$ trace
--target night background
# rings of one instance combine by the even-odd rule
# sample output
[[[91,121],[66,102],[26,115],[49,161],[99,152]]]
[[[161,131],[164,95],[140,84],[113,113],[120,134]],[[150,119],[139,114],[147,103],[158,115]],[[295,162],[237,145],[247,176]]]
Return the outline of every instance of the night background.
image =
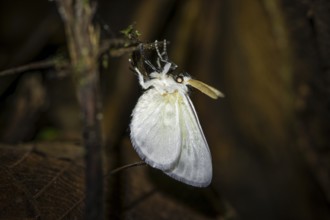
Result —
[[[97,86],[100,92],[102,113],[101,124],[105,206],[106,219],[174,219],[263,220],[323,220],[330,219],[330,6],[330,2],[325,0],[215,0],[211,1],[195,0],[152,0],[132,1],[96,0],[96,9],[92,23],[100,33],[100,46],[110,41],[110,46],[97,58],[100,82]],[[84,196],[85,190],[84,140],[82,134],[84,117],[77,96],[80,83],[70,69],[70,51],[65,26],[58,10],[57,1],[38,0],[26,1],[13,0],[0,2],[0,219],[83,219],[85,214]],[[208,188],[196,188],[171,179],[161,171],[147,166],[133,167],[109,176],[111,170],[140,160],[129,139],[129,125],[133,108],[142,92],[137,77],[129,68],[130,52],[110,53],[122,50],[126,46],[116,42],[124,37],[121,31],[133,24],[141,34],[140,40],[147,43],[165,39],[171,42],[167,48],[171,60],[194,77],[222,91],[227,97],[213,100],[196,90],[191,90],[190,96],[194,104],[211,151],[213,167],[213,180]]]

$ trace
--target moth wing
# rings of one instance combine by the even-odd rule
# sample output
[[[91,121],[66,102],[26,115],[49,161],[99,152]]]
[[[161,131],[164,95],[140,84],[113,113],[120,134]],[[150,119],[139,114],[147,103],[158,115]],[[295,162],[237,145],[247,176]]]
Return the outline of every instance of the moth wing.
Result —
[[[157,90],[152,88],[148,90],[140,97],[136,106],[133,111],[131,125],[130,123],[131,139],[133,146],[141,158],[148,164],[156,168],[163,170],[172,168],[176,164],[180,154],[181,146],[179,119],[178,97],[177,93],[161,95]]]
[[[209,185],[212,179],[212,163],[210,151],[206,140],[204,135],[195,110],[193,105],[190,99],[187,95],[182,95],[182,103],[179,107],[180,122],[181,136],[181,154],[178,162],[175,167],[171,169],[166,171],[166,174],[178,180],[187,184],[199,187],[205,187]]]

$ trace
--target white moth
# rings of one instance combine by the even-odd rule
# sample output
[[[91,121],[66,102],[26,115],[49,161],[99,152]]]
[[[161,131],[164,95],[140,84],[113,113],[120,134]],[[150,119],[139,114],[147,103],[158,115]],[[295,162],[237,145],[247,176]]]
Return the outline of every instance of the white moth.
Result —
[[[212,164],[210,151],[197,116],[195,109],[188,95],[188,85],[195,88],[214,99],[225,96],[220,91],[200,81],[193,79],[186,73],[174,73],[177,66],[168,60],[166,49],[166,41],[164,41],[163,52],[159,53],[158,44],[156,40],[155,47],[157,54],[157,62],[158,68],[152,65],[150,61],[143,58],[143,60],[153,71],[149,73],[142,74],[141,70],[130,60],[131,64],[138,76],[140,85],[145,91],[138,101],[132,113],[132,120],[130,126],[130,135],[133,146],[140,157],[148,164],[153,167],[161,170],[168,175],[177,180],[190,185],[198,187],[205,187],[209,185],[212,179]],[[143,76],[147,74],[148,78]]]

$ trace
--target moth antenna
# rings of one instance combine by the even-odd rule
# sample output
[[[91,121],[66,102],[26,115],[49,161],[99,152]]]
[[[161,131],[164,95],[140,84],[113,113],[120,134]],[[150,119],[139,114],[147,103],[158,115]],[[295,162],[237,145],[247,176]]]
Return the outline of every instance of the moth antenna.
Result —
[[[167,62],[168,60],[167,47],[167,43],[166,39],[164,39],[163,48],[163,53],[162,53],[164,56],[164,58]]]
[[[158,42],[159,41],[155,40],[154,45],[159,58],[163,61],[162,55],[160,53],[158,46]]]
[[[160,61],[161,61],[166,64],[170,62],[168,62],[168,57],[166,51],[166,40],[164,40],[163,51],[161,54],[158,46],[158,42],[156,39],[154,44],[158,56],[156,60],[157,65],[160,71],[162,68]],[[163,59],[163,54],[166,57],[164,58]]]
[[[160,69],[161,69],[161,66],[160,61],[161,61],[166,64],[165,65],[169,63],[170,64],[170,68],[168,68],[172,71],[175,70],[178,66],[174,63],[170,61],[169,60],[167,52],[167,43],[166,39],[164,39],[163,44],[163,51],[164,52],[160,53],[158,45],[158,41],[156,39],[155,42],[155,46],[158,57],[157,60],[157,64]]]
[[[168,61],[168,57],[166,51],[166,40],[164,40],[163,52],[161,53],[160,53],[158,45],[158,41],[156,40],[155,39],[155,43],[154,43],[157,54],[160,60],[161,61],[165,63],[166,63],[170,62]],[[164,54],[165,58],[163,56]]]

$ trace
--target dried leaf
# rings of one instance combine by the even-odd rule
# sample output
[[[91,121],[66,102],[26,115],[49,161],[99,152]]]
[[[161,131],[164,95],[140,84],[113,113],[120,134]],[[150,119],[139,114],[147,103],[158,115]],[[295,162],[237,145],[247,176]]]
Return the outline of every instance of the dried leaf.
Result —
[[[81,152],[81,148],[74,145],[63,144],[59,143],[55,144],[45,144],[30,145],[8,146],[0,145],[0,219],[81,219],[83,211],[83,204],[81,201],[84,191],[83,177],[84,173],[84,168],[79,163]],[[65,152],[71,152],[66,156],[57,153],[61,148]]]

